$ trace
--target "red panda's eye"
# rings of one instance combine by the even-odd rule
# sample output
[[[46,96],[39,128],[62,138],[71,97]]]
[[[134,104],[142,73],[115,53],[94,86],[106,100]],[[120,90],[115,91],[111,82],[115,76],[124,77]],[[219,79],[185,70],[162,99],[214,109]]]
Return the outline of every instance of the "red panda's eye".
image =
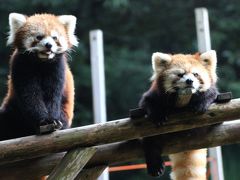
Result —
[[[197,77],[200,75],[197,73],[193,73],[194,76]]]
[[[182,78],[184,75],[185,74],[181,73],[177,75],[178,77]]]
[[[57,36],[52,36],[53,41],[54,40],[57,40]]]
[[[40,41],[42,40],[44,36],[40,35],[36,36],[36,38],[39,42]]]

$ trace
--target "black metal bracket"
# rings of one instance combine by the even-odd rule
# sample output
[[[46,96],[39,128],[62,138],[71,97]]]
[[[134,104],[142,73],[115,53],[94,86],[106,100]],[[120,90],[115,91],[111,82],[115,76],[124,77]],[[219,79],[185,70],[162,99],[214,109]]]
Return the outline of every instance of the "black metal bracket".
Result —
[[[231,101],[232,97],[232,93],[230,92],[225,92],[227,93],[222,93],[218,94],[218,95],[215,101],[217,103],[226,103],[230,101]]]

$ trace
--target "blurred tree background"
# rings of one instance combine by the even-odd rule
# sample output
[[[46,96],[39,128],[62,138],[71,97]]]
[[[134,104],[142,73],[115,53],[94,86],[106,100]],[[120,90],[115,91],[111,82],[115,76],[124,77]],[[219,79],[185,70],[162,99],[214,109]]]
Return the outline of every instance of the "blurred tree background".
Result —
[[[5,45],[8,31],[8,14],[12,12],[22,13],[28,15],[46,12],[60,15],[65,14],[74,14],[78,19],[76,33],[80,41],[79,47],[72,54],[72,59],[70,62],[75,79],[76,93],[75,117],[74,126],[79,126],[92,123],[92,106],[91,87],[90,66],[89,43],[89,31],[93,29],[103,29],[104,35],[105,67],[106,80],[108,120],[122,118],[128,116],[128,110],[137,106],[140,96],[149,86],[149,78],[151,75],[151,53],[158,51],[173,53],[192,53],[197,51],[194,12],[195,7],[206,7],[209,11],[212,44],[212,48],[218,51],[218,64],[219,86],[220,91],[232,91],[235,98],[240,96],[240,35],[240,1],[232,0],[193,1],[193,0],[186,1],[182,0],[175,1],[153,0],[33,0],[29,1],[15,0],[4,1],[0,0],[0,55],[1,59],[0,64],[0,97],[3,98],[6,92],[6,83],[8,72],[8,60],[12,50]],[[223,146],[225,180],[238,180],[240,176],[238,171],[240,163],[239,145]],[[116,180],[123,178],[127,180],[144,179],[150,179],[146,174],[145,170],[141,170],[121,173],[111,173],[110,178]],[[163,179],[168,179],[168,171]]]

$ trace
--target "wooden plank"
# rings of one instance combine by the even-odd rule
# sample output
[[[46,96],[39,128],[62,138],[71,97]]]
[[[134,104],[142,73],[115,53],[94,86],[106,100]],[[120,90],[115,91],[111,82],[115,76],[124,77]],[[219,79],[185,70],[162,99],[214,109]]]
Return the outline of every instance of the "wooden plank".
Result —
[[[157,127],[149,120],[145,118],[140,118],[132,120],[128,118],[124,119],[107,122],[103,124],[97,124],[64,130],[57,131],[47,135],[36,136],[32,136],[9,140],[0,142],[0,164],[36,157],[47,155],[51,153],[63,152],[64,151],[81,146],[91,146],[116,142],[161,134],[162,134],[196,128],[223,122],[240,118],[240,99],[235,99],[228,103],[218,104],[213,104],[206,113],[202,114],[202,115],[194,113],[186,112],[169,116],[168,122],[162,126]]]
[[[96,180],[103,172],[107,167],[108,166],[98,166],[90,168],[87,169],[83,169],[83,171],[81,171],[75,179],[76,180]]]
[[[96,152],[96,148],[94,147],[90,147],[88,148],[79,148],[70,150],[63,158],[61,161],[51,173],[48,177],[47,180],[74,180],[77,176],[78,174],[83,168],[89,160],[95,153]]]

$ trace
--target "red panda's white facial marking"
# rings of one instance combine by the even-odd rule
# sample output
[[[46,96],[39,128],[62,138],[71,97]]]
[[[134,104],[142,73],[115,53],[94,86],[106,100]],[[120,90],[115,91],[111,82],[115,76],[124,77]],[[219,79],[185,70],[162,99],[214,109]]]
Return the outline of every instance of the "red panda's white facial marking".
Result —
[[[171,61],[172,61],[172,57],[170,55],[158,52],[154,53],[153,52],[152,58],[152,62],[153,74],[151,78],[151,80],[153,80],[157,78]]]
[[[191,88],[193,93],[194,93],[200,90],[201,85],[199,79],[195,76],[199,76],[198,73],[194,72],[187,72],[183,69],[171,69],[173,70],[168,70],[164,72],[164,88],[167,93],[171,93],[175,92],[179,89]]]
[[[33,36],[35,37],[27,37],[23,44],[26,50],[27,51],[31,52],[35,52],[38,54],[39,58],[46,59],[50,59],[54,58],[56,54],[59,54],[64,52],[68,50],[68,46],[67,42],[64,37],[63,37],[56,32],[58,31],[51,31],[51,35],[49,36],[44,36],[43,33],[39,33],[35,35]]]
[[[21,14],[11,13],[9,16],[10,31],[8,40],[8,44],[13,44],[17,48],[26,51],[36,53],[40,59],[50,59],[55,58],[56,54],[60,54],[70,50],[72,46],[77,46],[78,42],[74,32],[76,24],[76,18],[70,15],[56,16],[49,14],[38,14],[28,17]]]
[[[154,53],[152,57],[153,73],[152,80],[158,80],[160,78],[162,82],[165,93],[173,93],[180,89],[191,88],[193,93],[206,91],[212,86],[210,85],[215,83],[217,78],[216,71],[216,52],[212,50],[199,55],[188,55],[180,54],[172,55],[160,53]]]

